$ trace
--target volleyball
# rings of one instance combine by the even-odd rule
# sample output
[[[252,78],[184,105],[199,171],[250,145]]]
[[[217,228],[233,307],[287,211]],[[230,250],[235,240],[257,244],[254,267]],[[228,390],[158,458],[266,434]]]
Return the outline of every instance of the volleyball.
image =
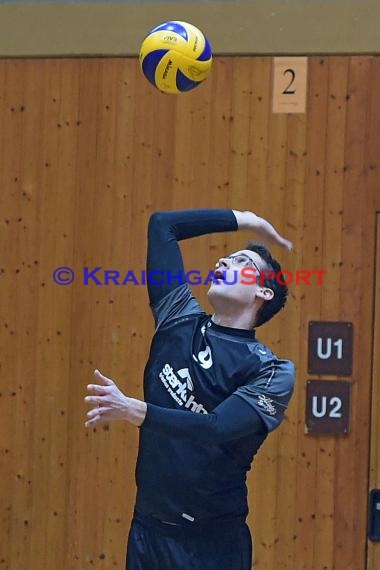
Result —
[[[151,84],[164,93],[176,94],[189,91],[200,85],[206,78],[211,70],[212,62],[212,50],[209,42],[205,35],[192,24],[180,21],[168,21],[157,26],[150,31],[142,42],[139,57],[141,67],[145,76]]]

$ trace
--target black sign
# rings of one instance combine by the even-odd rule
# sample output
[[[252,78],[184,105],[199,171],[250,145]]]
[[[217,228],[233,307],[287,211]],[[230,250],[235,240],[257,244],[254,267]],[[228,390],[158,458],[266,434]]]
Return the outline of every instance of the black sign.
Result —
[[[338,322],[310,321],[309,326],[308,359],[308,373],[313,374],[352,375],[353,326],[351,322]]]
[[[350,382],[341,380],[308,380],[307,385],[306,412],[306,428],[308,433],[321,434],[347,434],[349,430],[350,408],[350,400],[351,386]]]

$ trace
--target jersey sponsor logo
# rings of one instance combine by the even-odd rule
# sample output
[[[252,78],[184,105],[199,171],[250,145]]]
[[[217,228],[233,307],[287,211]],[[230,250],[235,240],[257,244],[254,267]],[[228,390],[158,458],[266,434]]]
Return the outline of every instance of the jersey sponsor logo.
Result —
[[[205,350],[203,350],[199,351],[198,356],[193,355],[193,359],[198,363],[199,363],[202,368],[207,369],[211,368],[213,364],[211,350],[209,346],[207,346]]]
[[[260,406],[271,415],[276,415],[276,409],[274,405],[273,404],[273,400],[262,394],[258,396],[258,405]]]
[[[176,401],[178,405],[183,406],[193,412],[206,414],[208,413],[204,406],[196,401],[194,395],[190,392],[194,392],[194,385],[189,372],[189,368],[184,368],[180,369],[175,372],[170,364],[166,363],[159,375],[160,379],[170,395]]]
[[[193,358],[202,368],[207,369],[211,368],[213,364],[212,355],[210,347],[207,344],[204,350],[200,350],[197,356],[193,354]],[[201,332],[204,339],[206,330],[206,326],[204,324],[201,328]],[[209,328],[211,325],[210,321],[207,325]],[[205,340],[204,340],[205,344],[206,344]]]

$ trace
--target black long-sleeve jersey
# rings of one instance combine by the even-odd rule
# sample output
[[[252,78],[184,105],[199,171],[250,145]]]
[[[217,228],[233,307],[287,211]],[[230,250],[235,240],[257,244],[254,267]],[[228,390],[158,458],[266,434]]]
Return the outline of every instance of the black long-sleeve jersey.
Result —
[[[149,284],[149,293],[156,327],[144,376],[144,397],[148,405],[146,418],[141,426],[139,450],[136,471],[137,492],[136,509],[143,514],[153,516],[165,522],[192,526],[222,518],[245,519],[248,511],[247,502],[246,476],[255,454],[269,433],[281,423],[293,391],[295,371],[292,361],[279,359],[255,338],[255,332],[216,325],[210,316],[204,313],[186,283],[157,285]],[[178,274],[183,268],[178,240],[216,231],[232,231],[237,229],[236,220],[231,210],[193,210],[152,215],[149,226],[147,271],[162,270]]]

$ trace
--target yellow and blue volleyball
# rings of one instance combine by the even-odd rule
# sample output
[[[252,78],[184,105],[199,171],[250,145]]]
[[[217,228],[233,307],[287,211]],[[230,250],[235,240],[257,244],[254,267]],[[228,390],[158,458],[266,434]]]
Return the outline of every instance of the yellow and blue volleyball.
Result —
[[[168,21],[157,26],[149,32],[142,43],[139,56],[141,68],[148,81],[162,92],[176,94],[194,89],[204,81],[210,72],[212,64],[212,51],[209,41],[201,31],[190,23],[179,21]]]

